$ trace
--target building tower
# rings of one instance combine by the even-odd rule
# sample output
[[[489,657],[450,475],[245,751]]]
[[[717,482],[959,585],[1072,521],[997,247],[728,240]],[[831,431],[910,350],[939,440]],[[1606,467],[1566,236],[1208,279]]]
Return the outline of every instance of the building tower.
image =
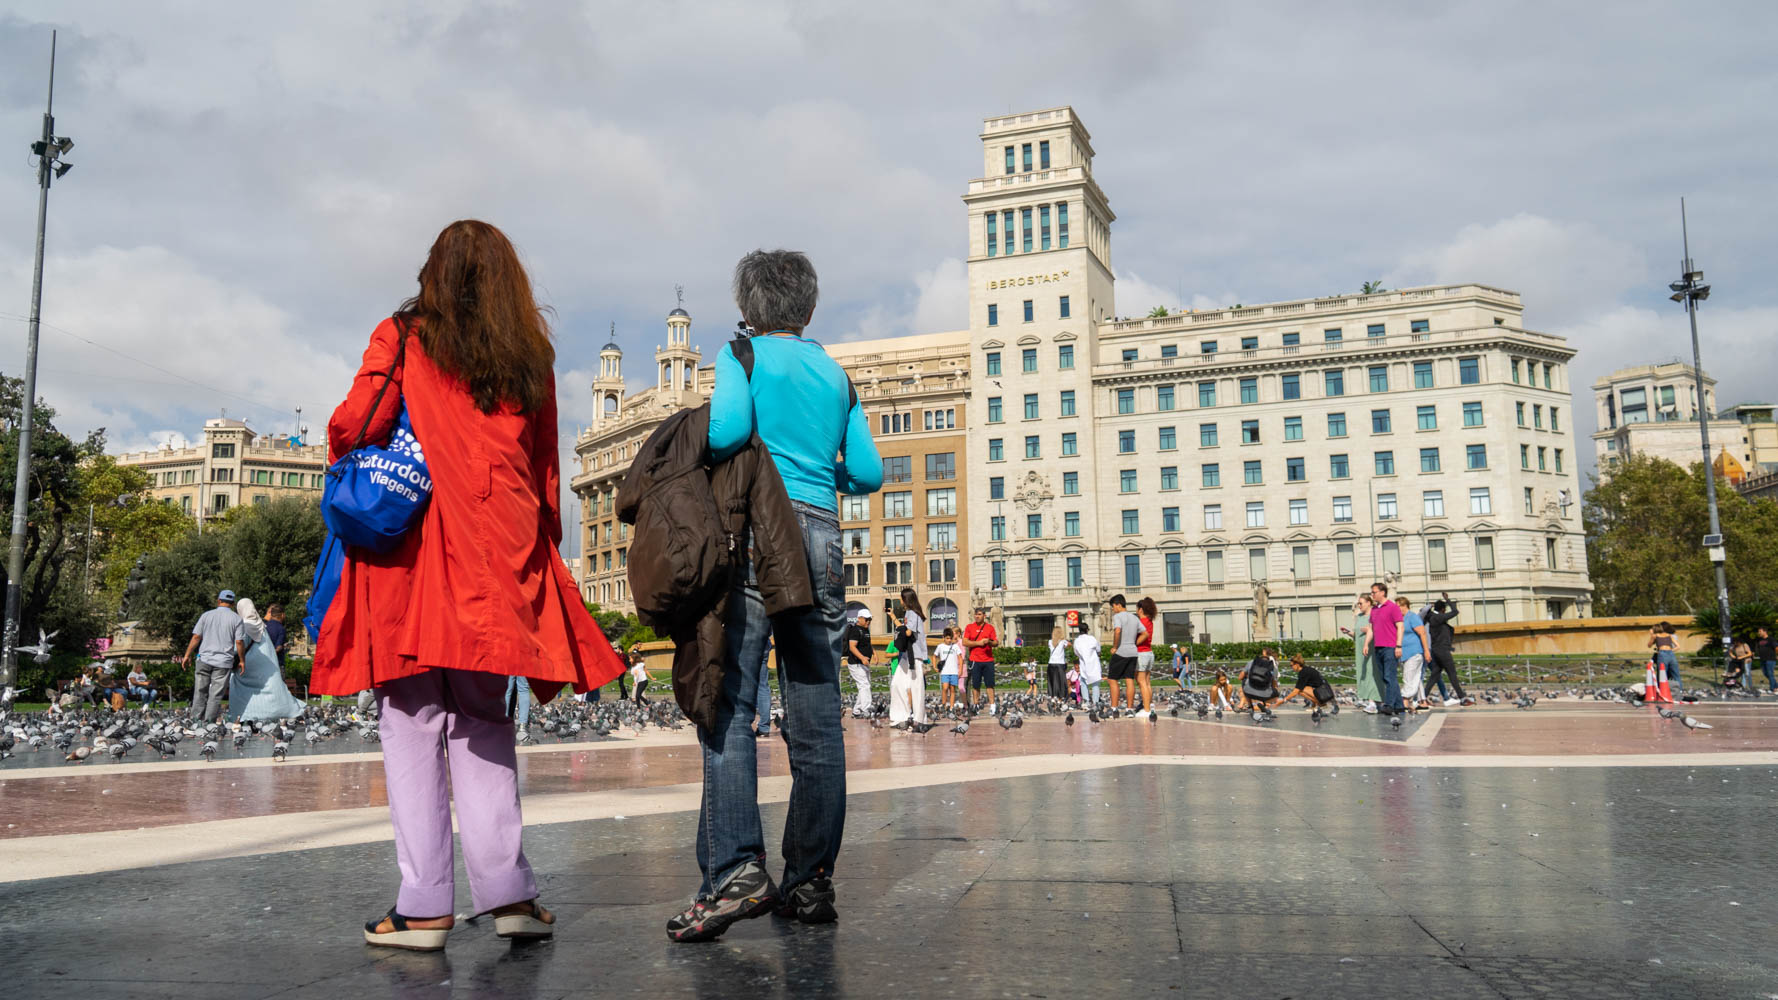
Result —
[[[700,360],[700,351],[689,344],[691,317],[683,307],[683,287],[677,285],[675,289],[679,304],[667,315],[668,337],[667,346],[656,351],[658,397],[663,404],[675,407],[686,404],[686,396],[694,390],[696,374]]]
[[[625,386],[621,370],[622,350],[615,340],[615,323],[612,327],[612,339],[600,351],[600,371],[593,383],[595,406],[594,424],[598,425],[618,418],[622,410]]]

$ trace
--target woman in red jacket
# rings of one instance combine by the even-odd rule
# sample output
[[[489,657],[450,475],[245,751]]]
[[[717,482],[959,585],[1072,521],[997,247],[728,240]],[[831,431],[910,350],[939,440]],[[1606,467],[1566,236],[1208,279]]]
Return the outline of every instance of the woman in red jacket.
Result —
[[[387,790],[402,880],[394,909],[364,929],[371,944],[426,950],[440,949],[453,922],[454,885],[450,798],[454,794],[474,912],[493,912],[501,937],[550,936],[555,917],[536,904],[537,886],[522,849],[513,734],[504,699],[508,675],[525,676],[541,704],[567,684],[582,692],[617,677],[623,666],[586,610],[560,556],[559,469],[552,347],[548,327],[515,250],[502,232],[483,222],[459,220],[440,233],[419,276],[420,291],[374,331],[349,395],[328,421],[330,462],[349,451],[368,422],[367,442],[387,441],[404,398],[434,484],[421,520],[391,553],[351,550],[316,646],[312,691],[343,696],[374,687],[379,708]],[[377,391],[399,356],[394,385],[377,405]]]

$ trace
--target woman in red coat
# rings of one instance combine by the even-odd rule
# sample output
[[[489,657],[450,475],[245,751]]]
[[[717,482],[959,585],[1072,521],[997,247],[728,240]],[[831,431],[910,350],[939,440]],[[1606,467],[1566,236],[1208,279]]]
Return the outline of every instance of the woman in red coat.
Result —
[[[561,537],[553,351],[547,325],[514,248],[501,232],[484,222],[458,221],[440,233],[420,274],[420,292],[374,331],[349,395],[328,421],[330,461],[337,460],[359,441],[386,442],[404,401],[434,484],[420,523],[388,554],[351,549],[318,640],[311,687],[318,694],[347,695],[373,687],[378,699],[387,788],[402,880],[394,909],[366,925],[365,939],[373,944],[429,950],[441,948],[453,921],[454,886],[450,799],[454,793],[474,912],[493,912],[501,937],[549,937],[554,916],[536,904],[537,886],[522,850],[514,742],[504,697],[508,676],[524,676],[542,703],[567,684],[582,692],[616,677],[624,668],[587,612],[557,550]],[[393,367],[395,383],[377,404],[378,391]]]

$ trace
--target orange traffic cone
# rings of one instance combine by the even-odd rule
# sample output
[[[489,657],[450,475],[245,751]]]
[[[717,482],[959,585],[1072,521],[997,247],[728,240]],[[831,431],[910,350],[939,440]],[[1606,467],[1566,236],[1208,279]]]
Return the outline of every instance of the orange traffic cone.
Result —
[[[1659,667],[1652,659],[1645,663],[1645,684],[1644,701],[1648,704],[1657,703],[1660,699]]]
[[[1659,682],[1659,692],[1660,700],[1665,703],[1670,704],[1674,701],[1665,670],[1662,670]]]

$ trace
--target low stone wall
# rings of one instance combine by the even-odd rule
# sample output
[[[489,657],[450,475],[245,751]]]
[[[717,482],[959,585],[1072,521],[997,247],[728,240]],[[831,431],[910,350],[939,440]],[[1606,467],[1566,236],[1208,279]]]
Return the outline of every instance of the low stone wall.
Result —
[[[1704,643],[1704,637],[1689,635],[1690,617],[1628,616],[1596,618],[1458,625],[1454,631],[1458,654],[1502,656],[1548,654],[1647,656],[1650,628],[1666,620],[1675,627],[1678,648],[1683,652],[1696,652]]]

